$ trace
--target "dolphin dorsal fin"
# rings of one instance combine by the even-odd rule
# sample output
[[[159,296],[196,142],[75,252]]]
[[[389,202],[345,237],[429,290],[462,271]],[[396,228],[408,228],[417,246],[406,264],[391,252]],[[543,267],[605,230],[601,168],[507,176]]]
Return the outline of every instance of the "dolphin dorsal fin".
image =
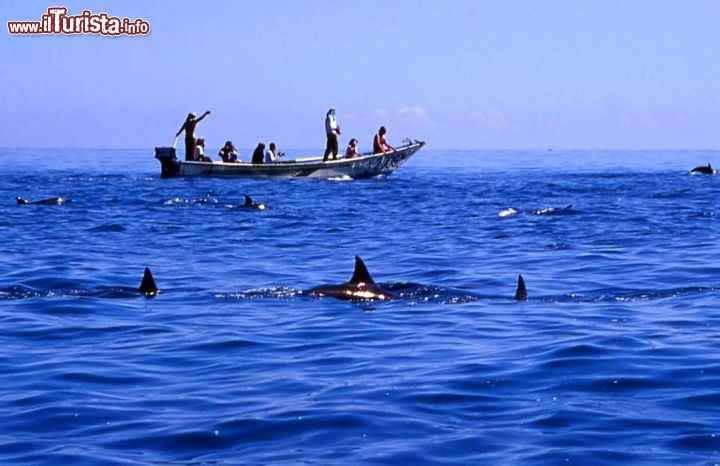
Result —
[[[516,292],[513,300],[524,301],[528,300],[528,295],[524,279],[522,275],[518,275],[518,282]]]
[[[373,284],[375,283],[368,271],[363,261],[359,256],[355,256],[355,267],[353,275],[349,283],[358,283]]]
[[[138,291],[148,296],[152,296],[156,295],[159,291],[156,284],[150,269],[147,266],[144,271],[144,275],[141,283],[138,289]]]
[[[254,203],[251,197],[247,195],[245,195],[245,206],[252,206]]]

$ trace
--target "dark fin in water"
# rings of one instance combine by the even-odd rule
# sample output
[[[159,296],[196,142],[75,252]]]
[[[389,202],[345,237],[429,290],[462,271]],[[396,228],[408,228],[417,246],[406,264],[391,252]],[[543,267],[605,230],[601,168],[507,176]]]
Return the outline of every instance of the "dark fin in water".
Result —
[[[373,284],[375,283],[368,271],[363,261],[359,256],[355,256],[355,267],[353,275],[351,279],[350,278],[350,283],[358,283]]]
[[[374,282],[360,256],[355,256],[356,262],[353,275],[349,282],[333,285],[323,285],[310,289],[306,293],[311,295],[330,296],[342,300],[359,301],[382,300],[388,300],[397,299],[399,296],[381,288]]]
[[[519,301],[524,301],[528,300],[528,295],[524,279],[522,275],[518,275],[518,280],[517,289],[515,295],[513,299]]]
[[[709,162],[707,166],[699,166],[694,168],[689,172],[691,173],[708,174],[715,174],[716,170],[712,167],[710,163]]]
[[[156,284],[150,269],[146,266],[144,273],[142,281],[138,289],[138,291],[147,296],[154,296],[158,294],[160,290],[158,288]]]
[[[30,202],[26,200],[21,197],[17,196],[16,199],[17,204],[22,205],[30,204]]]
[[[254,209],[259,210],[264,210],[268,207],[264,204],[258,203],[253,200],[250,196],[246,195],[245,196],[245,203],[241,206],[244,208]]]

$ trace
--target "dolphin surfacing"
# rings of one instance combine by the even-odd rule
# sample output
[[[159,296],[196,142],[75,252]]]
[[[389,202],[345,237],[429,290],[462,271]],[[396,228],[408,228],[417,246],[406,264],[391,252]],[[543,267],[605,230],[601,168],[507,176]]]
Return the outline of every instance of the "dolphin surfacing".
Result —
[[[694,167],[694,168],[690,170],[690,174],[704,174],[713,175],[717,173],[717,170],[716,170],[712,167],[710,163],[708,163],[707,166],[702,166]]]
[[[266,210],[267,206],[264,204],[258,203],[253,200],[250,196],[246,195],[245,196],[245,201],[242,207],[245,208],[257,210]]]
[[[157,286],[150,270],[147,266],[144,271],[144,275],[140,285],[137,290],[141,293],[148,297],[153,297],[160,293],[160,291]]]
[[[56,197],[40,200],[34,201],[30,201],[18,196],[16,197],[16,201],[18,205],[27,205],[31,204],[40,205],[58,205],[63,204],[70,201],[65,199],[61,197]]]
[[[524,279],[522,275],[518,275],[518,282],[516,291],[515,295],[513,299],[517,301],[528,301],[528,294],[526,286]]]
[[[384,289],[377,285],[370,275],[363,261],[359,256],[355,256],[355,268],[350,281],[340,284],[318,286],[306,291],[305,293],[314,296],[328,296],[343,300],[356,301],[385,300],[392,300],[400,297]]]
[[[528,212],[531,215],[554,215],[572,210],[573,206],[571,203],[563,207],[551,207],[535,210]]]
[[[563,207],[548,207],[540,209],[531,210],[524,212],[519,209],[512,207],[508,207],[500,211],[498,215],[499,218],[503,218],[512,216],[523,213],[530,215],[541,216],[548,216],[562,214],[573,213],[573,204],[568,204]]]

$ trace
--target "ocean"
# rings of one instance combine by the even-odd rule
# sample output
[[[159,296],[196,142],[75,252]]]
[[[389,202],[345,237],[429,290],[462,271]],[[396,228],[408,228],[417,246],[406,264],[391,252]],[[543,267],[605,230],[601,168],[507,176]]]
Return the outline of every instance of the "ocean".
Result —
[[[390,177],[368,180],[161,179],[152,150],[0,149],[0,220],[0,464],[147,465],[340,465],[713,465],[720,464],[720,176],[689,176],[690,167],[719,162],[717,151],[448,151],[427,147]],[[376,282],[402,298],[386,302],[349,302],[302,293],[316,285],[348,281],[357,255],[363,259]],[[153,299],[134,292],[147,265],[163,292]],[[16,205],[16,196],[32,200],[60,196],[72,201],[63,205]],[[519,273],[527,283],[529,301],[512,300]],[[245,194],[270,207],[262,211],[241,208]]]

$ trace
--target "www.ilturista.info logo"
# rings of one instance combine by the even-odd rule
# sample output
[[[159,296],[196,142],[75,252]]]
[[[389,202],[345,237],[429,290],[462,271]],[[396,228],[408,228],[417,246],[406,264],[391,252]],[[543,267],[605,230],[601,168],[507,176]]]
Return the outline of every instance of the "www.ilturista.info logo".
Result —
[[[67,7],[51,7],[47,9],[47,14],[43,14],[40,21],[7,21],[9,34],[27,35],[40,34],[92,34],[112,36],[129,35],[147,35],[150,31],[150,24],[139,18],[133,21],[126,18],[111,17],[104,13],[94,14],[89,10],[84,10],[81,15],[67,16]]]

